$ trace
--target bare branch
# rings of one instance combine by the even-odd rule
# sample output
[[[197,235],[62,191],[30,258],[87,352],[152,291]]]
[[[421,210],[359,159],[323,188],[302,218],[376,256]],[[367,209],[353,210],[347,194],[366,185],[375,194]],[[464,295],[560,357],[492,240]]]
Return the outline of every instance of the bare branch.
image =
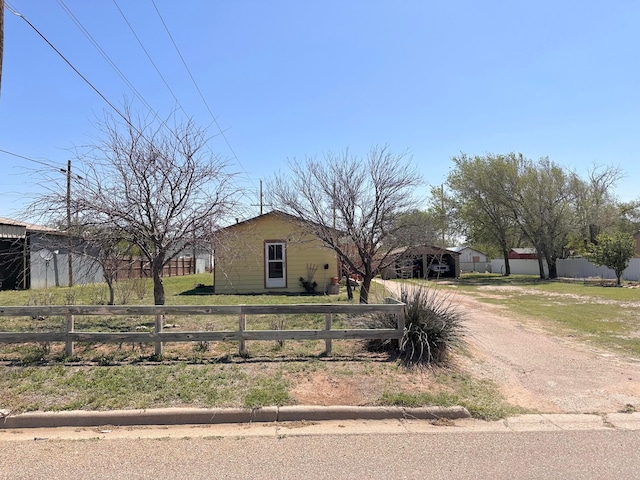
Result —
[[[211,233],[211,224],[220,223],[238,202],[240,192],[232,182],[233,175],[227,172],[227,162],[206,152],[207,133],[191,121],[175,122],[169,131],[167,121],[152,121],[134,116],[129,108],[124,108],[128,121],[124,122],[108,115],[98,124],[103,138],[77,158],[84,167],[79,177],[74,179],[71,197],[73,216],[78,224],[86,228],[111,232],[114,239],[136,246],[150,263],[154,281],[154,297],[156,304],[163,304],[162,269],[175,256]],[[49,194],[40,198],[37,207],[42,208],[46,205],[61,213],[65,194],[57,185]]]
[[[363,277],[361,302],[366,303],[371,279],[389,264],[392,246],[388,241],[392,236],[398,216],[417,207],[417,200],[412,191],[422,183],[422,178],[413,166],[407,153],[393,154],[387,146],[377,146],[372,148],[364,158],[351,155],[348,149],[339,154],[327,153],[321,161],[308,157],[300,162],[293,159],[288,162],[292,177],[278,175],[268,185],[270,201],[273,205],[308,222],[313,231],[325,244],[334,249],[345,266],[353,273]]]

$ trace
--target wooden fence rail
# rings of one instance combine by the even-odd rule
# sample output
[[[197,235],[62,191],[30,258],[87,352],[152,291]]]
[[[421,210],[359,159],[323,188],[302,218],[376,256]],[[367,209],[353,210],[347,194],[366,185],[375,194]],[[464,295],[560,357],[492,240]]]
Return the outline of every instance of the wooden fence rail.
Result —
[[[33,332],[0,332],[0,343],[55,342],[65,342],[65,355],[73,356],[74,342],[119,343],[125,342],[138,343],[155,343],[155,355],[162,355],[163,342],[239,341],[239,354],[246,354],[246,340],[325,340],[325,352],[331,354],[331,340],[336,339],[401,339],[404,331],[403,303],[388,298],[385,304],[300,304],[278,305],[163,306],[0,306],[0,316],[40,317],[65,316],[65,331]],[[98,332],[76,331],[74,327],[74,316],[102,316],[106,315],[142,315],[155,317],[155,327],[153,332]],[[261,314],[295,315],[300,314],[325,314],[325,326],[324,330],[246,330],[247,316]],[[165,317],[181,315],[237,315],[239,320],[237,331],[163,331]],[[352,329],[332,330],[333,314],[363,315],[372,313],[384,313],[396,316],[396,328]]]

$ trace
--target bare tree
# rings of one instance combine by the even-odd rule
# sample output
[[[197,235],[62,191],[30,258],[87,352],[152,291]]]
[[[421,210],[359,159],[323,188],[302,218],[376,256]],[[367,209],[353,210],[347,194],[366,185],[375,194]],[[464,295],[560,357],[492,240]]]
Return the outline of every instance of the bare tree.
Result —
[[[127,259],[131,259],[131,254],[136,246],[122,238],[118,231],[109,227],[98,227],[96,228],[86,229],[82,234],[84,253],[94,259],[97,265],[101,268],[103,277],[107,285],[109,292],[109,296],[108,305],[115,305],[115,283],[118,277],[119,271],[126,265]]]
[[[351,155],[348,150],[340,154],[327,153],[322,160],[307,157],[303,162],[290,161],[291,178],[279,175],[269,182],[268,189],[271,204],[306,221],[315,234],[337,253],[340,261],[350,269],[350,273],[360,275],[362,279],[360,302],[367,303],[372,278],[396,260],[391,254],[396,245],[386,240],[394,237],[403,224],[397,221],[399,215],[415,209],[418,204],[413,189],[422,183],[421,177],[413,166],[406,153],[396,154],[390,152],[387,146],[372,148],[364,158]]]
[[[134,245],[149,262],[154,286],[154,302],[158,305],[166,303],[162,278],[164,266],[177,255],[210,234],[213,225],[224,217],[237,200],[238,189],[231,183],[232,175],[226,172],[227,163],[207,151],[208,143],[206,132],[189,121],[168,126],[166,121],[145,121],[132,115],[130,110],[126,109],[123,121],[108,115],[98,125],[102,137],[87,153],[78,157],[85,167],[80,176],[75,177],[70,200],[75,222],[84,229],[103,229],[111,232],[110,237]],[[62,209],[64,196],[58,189],[37,200],[39,205],[52,204],[57,210]]]
[[[602,167],[595,165],[588,173],[588,178],[584,180],[578,177],[574,178],[572,187],[575,199],[575,211],[577,226],[577,230],[574,235],[573,246],[581,252],[587,251],[589,244],[597,243],[596,237],[602,232],[613,228],[620,219],[622,210],[619,206],[613,190],[617,182],[624,176],[619,167],[609,166]]]

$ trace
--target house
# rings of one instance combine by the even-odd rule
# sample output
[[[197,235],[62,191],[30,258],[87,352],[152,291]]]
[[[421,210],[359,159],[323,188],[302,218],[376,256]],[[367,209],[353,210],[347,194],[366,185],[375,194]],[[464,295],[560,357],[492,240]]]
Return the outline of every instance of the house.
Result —
[[[538,258],[537,250],[534,248],[511,248],[508,252],[508,258],[515,260],[519,259],[532,260],[537,260]]]
[[[430,245],[415,245],[397,248],[390,253],[395,258],[393,264],[382,272],[382,277],[386,279],[393,278],[426,278],[435,276],[444,277],[458,278],[460,274],[460,270],[459,253],[448,249]]]
[[[467,246],[458,246],[454,247],[449,247],[448,250],[459,253],[459,262],[461,271],[470,272],[483,272],[490,271],[490,262],[487,258],[486,254]]]
[[[310,290],[303,286],[301,279],[311,287],[316,284],[315,291],[326,292],[331,284],[331,279],[338,276],[338,261],[336,252],[325,245],[311,230],[308,224],[298,218],[279,211],[273,211],[232,225],[217,231],[214,243],[214,292],[221,294],[264,293],[303,293]]]

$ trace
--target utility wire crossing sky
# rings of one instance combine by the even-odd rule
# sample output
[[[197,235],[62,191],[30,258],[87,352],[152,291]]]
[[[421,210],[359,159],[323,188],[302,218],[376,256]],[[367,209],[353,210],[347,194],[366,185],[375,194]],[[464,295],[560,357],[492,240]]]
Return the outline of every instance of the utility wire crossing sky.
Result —
[[[336,1],[315,2],[238,0],[233,2],[106,1],[61,0],[45,2],[12,0],[6,4],[0,114],[0,160],[4,174],[0,180],[0,217],[15,217],[44,188],[37,174],[50,167],[50,176],[62,173],[83,147],[97,142],[96,121],[130,103],[134,109],[166,119],[172,111],[209,129],[211,152],[229,160],[238,182],[251,191],[246,205],[258,205],[259,181],[287,168],[287,160],[345,150],[364,156],[373,145],[388,145],[393,152],[409,151],[428,185],[441,185],[452,166],[451,158],[463,152],[469,155],[520,152],[533,160],[547,155],[553,161],[584,176],[596,165],[620,167],[626,176],[615,189],[621,202],[638,199],[640,135],[640,64],[638,60],[640,0],[537,2]]]

